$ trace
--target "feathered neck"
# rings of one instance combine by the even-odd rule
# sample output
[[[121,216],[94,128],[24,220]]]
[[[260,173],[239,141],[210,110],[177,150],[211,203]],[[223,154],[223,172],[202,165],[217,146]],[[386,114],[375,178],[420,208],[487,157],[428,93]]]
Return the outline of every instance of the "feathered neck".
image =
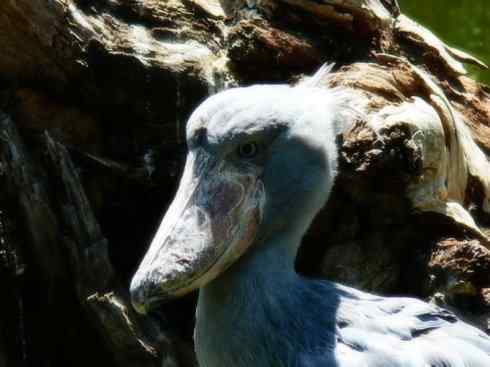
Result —
[[[296,251],[302,235],[297,235],[282,233],[264,243],[259,243],[227,271],[200,291],[196,317],[195,344],[200,367],[244,367],[287,366],[286,360],[298,357],[298,351],[312,342],[304,338],[309,338],[316,333],[307,332],[308,319],[316,319],[306,313],[302,302],[308,302],[309,308],[328,310],[324,307],[315,307],[313,303],[322,299],[308,288],[313,283],[298,276],[294,269]],[[332,315],[336,314],[332,307]],[[328,326],[323,327],[328,332]]]

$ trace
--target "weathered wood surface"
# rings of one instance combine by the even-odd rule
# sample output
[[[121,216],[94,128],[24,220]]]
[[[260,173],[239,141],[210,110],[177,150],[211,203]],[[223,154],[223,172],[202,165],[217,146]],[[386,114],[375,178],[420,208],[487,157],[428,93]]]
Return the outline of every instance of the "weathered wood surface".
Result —
[[[183,133],[188,113],[205,97],[227,87],[258,82],[295,82],[325,63],[337,63],[333,72],[314,82],[321,86],[352,88],[359,94],[359,119],[346,128],[339,140],[341,171],[332,196],[307,237],[298,260],[298,270],[313,275],[324,276],[373,291],[410,294],[447,305],[488,331],[490,316],[490,250],[490,178],[488,158],[490,151],[490,90],[467,77],[465,63],[484,65],[478,60],[443,43],[429,31],[403,15],[395,0],[221,0],[97,0],[7,0],[0,2],[0,95],[1,125],[0,270],[7,300],[1,307],[0,364],[45,366],[94,364],[94,354],[105,365],[158,365],[162,357],[166,366],[193,366],[192,351],[193,297],[162,307],[162,314],[140,319],[134,314],[127,300],[127,283],[175,189],[184,151]]]
[[[157,323],[148,318],[140,320],[131,308],[127,288],[121,286],[110,263],[107,250],[107,241],[103,236],[80,182],[77,172],[65,147],[54,141],[47,132],[45,138],[51,176],[49,180],[37,171],[12,121],[6,116],[1,116],[0,135],[4,144],[2,155],[4,174],[4,186],[16,202],[11,207],[18,206],[28,233],[29,249],[13,248],[8,235],[4,237],[5,254],[14,257],[23,251],[32,251],[36,263],[29,266],[39,266],[35,274],[46,279],[38,279],[37,285],[44,288],[45,296],[50,302],[57,298],[56,290],[61,286],[68,287],[76,294],[79,307],[69,311],[85,313],[113,353],[113,357],[119,366],[159,366],[163,355],[170,360],[176,360],[168,338]],[[62,324],[56,322],[57,313],[46,310],[44,328],[63,328]],[[11,285],[18,285],[15,278],[22,276],[24,271],[23,266],[12,264],[12,276]],[[17,293],[12,301],[21,323],[23,310],[18,302],[23,296]],[[48,187],[56,187],[56,193],[48,194]],[[48,339],[35,342],[50,344]],[[25,355],[25,362],[33,362]],[[64,281],[65,276],[70,278],[69,282]],[[25,334],[17,337],[27,339]],[[13,258],[10,262],[19,262]],[[6,309],[7,314],[13,311]]]
[[[119,366],[152,366],[158,364],[161,359],[160,347],[167,346],[161,350],[167,354],[172,352],[168,347],[169,342],[164,334],[160,332],[159,325],[149,319],[139,320],[131,306],[127,289],[121,285],[116,277],[109,259],[107,241],[103,235],[82,187],[76,170],[65,147],[55,141],[46,133],[47,150],[53,167],[54,174],[58,181],[57,199],[67,232],[62,240],[67,249],[69,264],[73,273],[77,293],[81,304],[85,307],[106,341],[114,352],[114,356]]]

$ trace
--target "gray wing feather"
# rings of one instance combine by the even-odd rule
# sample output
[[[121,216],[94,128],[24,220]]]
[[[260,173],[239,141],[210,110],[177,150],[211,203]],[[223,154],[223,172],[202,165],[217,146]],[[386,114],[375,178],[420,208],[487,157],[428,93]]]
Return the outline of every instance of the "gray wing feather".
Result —
[[[342,286],[339,290],[343,293],[337,312],[337,332],[338,338],[335,350],[336,367],[490,367],[490,337],[481,331],[461,321],[449,311],[412,298],[384,298],[353,290],[350,297],[343,294],[351,289]],[[322,367],[326,364],[316,364],[315,367]]]

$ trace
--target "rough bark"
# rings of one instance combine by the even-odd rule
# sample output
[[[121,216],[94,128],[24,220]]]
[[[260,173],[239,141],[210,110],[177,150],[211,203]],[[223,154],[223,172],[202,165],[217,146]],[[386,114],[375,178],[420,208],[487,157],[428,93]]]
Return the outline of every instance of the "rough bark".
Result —
[[[465,63],[483,65],[479,60],[450,47],[402,13],[394,0],[244,0],[130,0],[8,0],[0,2],[0,156],[1,160],[0,231],[0,273],[4,298],[0,320],[0,365],[17,366],[31,365],[42,366],[101,364],[118,366],[143,365],[195,366],[192,351],[193,296],[162,307],[161,313],[140,319],[131,308],[127,294],[128,282],[174,192],[185,150],[183,134],[188,113],[205,97],[227,87],[258,82],[297,82],[327,62],[336,64],[334,71],[311,82],[321,86],[352,88],[359,95],[358,118],[339,136],[340,174],[331,197],[305,240],[298,259],[298,269],[307,275],[321,276],[385,294],[410,294],[447,305],[488,331],[490,316],[490,165],[490,90],[467,77]]]

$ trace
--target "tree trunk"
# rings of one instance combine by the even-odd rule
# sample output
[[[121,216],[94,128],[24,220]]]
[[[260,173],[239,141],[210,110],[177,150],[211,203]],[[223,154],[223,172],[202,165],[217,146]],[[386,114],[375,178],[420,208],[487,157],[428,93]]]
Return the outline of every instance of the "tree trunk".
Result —
[[[128,298],[128,283],[174,193],[185,152],[184,136],[185,122],[193,108],[206,97],[231,86],[274,82],[295,83],[327,63],[336,63],[332,72],[318,74],[309,82],[320,87],[342,87],[352,89],[359,95],[355,118],[338,139],[341,170],[330,199],[307,235],[297,260],[298,270],[306,275],[320,276],[379,293],[413,295],[447,306],[488,332],[490,327],[490,90],[465,76],[467,62],[485,67],[480,61],[441,42],[436,36],[401,13],[395,0],[221,0],[4,0],[0,2],[0,186],[0,276],[4,296],[0,308],[0,366],[158,366],[195,366],[192,343],[194,295],[166,305],[156,314],[141,318],[133,311]]]

